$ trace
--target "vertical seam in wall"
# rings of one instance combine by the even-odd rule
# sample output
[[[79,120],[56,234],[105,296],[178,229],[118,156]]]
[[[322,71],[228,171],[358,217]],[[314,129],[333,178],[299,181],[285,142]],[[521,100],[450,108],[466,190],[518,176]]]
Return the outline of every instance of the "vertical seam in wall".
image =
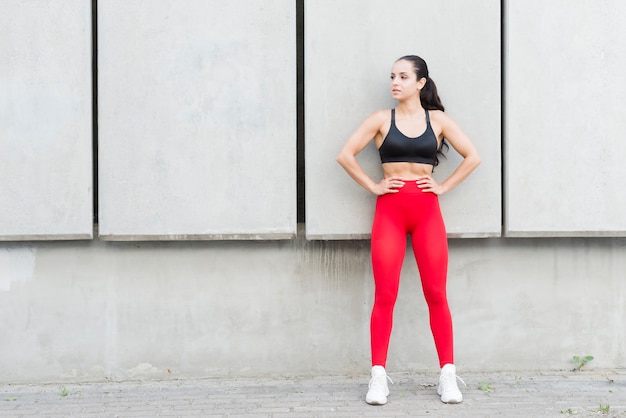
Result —
[[[304,59],[304,0],[296,0],[296,50],[297,96],[296,100],[297,104],[297,146],[296,144],[297,162],[296,172],[297,178],[297,223],[304,223],[306,218],[305,207],[305,155],[304,151],[305,145],[304,140],[305,134],[304,121],[305,117],[304,112]]]
[[[501,138],[500,142],[501,150],[500,156],[501,160],[501,236],[504,237],[506,230],[505,223],[506,225],[506,189],[505,150],[506,146],[505,142],[506,128],[506,67],[507,63],[506,56],[506,0],[500,0],[500,40],[501,64],[500,68],[501,84]]]
[[[92,171],[93,193],[93,223],[98,224],[98,171],[98,47],[97,6],[97,0],[91,0],[91,17],[92,25],[91,34],[92,70],[92,163],[93,167]]]

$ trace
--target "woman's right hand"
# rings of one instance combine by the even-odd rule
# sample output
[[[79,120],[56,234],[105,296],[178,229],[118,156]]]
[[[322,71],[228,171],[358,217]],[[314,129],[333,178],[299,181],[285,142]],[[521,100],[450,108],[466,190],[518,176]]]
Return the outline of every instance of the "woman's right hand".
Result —
[[[376,184],[372,190],[372,194],[373,193],[378,196],[383,195],[389,193],[397,193],[405,184],[402,177],[393,177],[385,178],[380,181],[380,182]]]

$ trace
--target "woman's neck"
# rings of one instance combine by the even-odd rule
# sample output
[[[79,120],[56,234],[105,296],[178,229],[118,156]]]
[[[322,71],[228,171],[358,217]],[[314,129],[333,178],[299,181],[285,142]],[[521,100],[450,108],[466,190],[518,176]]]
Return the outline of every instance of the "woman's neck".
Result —
[[[397,105],[396,110],[396,114],[400,113],[403,116],[409,118],[422,115],[424,113],[424,109],[422,106],[420,100],[415,102],[402,102]]]

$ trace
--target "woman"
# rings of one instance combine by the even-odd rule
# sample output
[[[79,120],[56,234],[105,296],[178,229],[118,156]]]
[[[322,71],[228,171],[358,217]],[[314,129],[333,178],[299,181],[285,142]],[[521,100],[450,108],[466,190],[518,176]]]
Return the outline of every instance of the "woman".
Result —
[[[365,402],[376,405],[386,404],[389,393],[385,368],[392,325],[393,309],[397,296],[401,268],[406,249],[406,235],[411,234],[412,245],[429,311],[431,328],[441,368],[438,391],[444,403],[458,403],[462,401],[462,395],[458,388],[453,356],[453,338],[452,323],[446,292],[448,252],[446,232],[437,197],[458,186],[480,163],[480,156],[470,140],[450,117],[445,114],[434,82],[429,76],[426,62],[418,56],[409,55],[398,59],[392,67],[390,88],[392,96],[398,103],[395,109],[377,111],[367,117],[348,139],[337,157],[337,161],[358,184],[377,196],[375,215],[371,235],[371,250],[375,289],[375,295],[370,326],[372,363],[371,378]],[[376,183],[362,170],[355,157],[373,140],[379,151],[385,178]],[[440,184],[430,176],[444,148],[448,146],[446,140],[464,159],[450,176]]]

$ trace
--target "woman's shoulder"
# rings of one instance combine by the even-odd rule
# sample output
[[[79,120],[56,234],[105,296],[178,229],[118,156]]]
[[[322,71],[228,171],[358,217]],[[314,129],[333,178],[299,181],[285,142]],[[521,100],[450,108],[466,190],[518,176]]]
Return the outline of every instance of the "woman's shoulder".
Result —
[[[390,118],[391,113],[392,109],[380,109],[375,111],[370,115],[370,116],[378,118]]]
[[[392,109],[380,109],[375,111],[368,117],[370,118],[377,121],[381,123],[386,123],[390,122]]]
[[[454,122],[450,116],[443,111],[441,110],[429,110],[429,113],[431,120],[435,122],[440,124],[445,125],[449,123]]]
[[[432,110],[428,110],[429,114],[431,118],[448,118],[448,116],[444,111],[435,109],[430,109]]]
[[[371,124],[375,124],[379,126],[389,122],[391,117],[391,109],[380,109],[382,110],[377,110],[368,115],[364,122]]]

